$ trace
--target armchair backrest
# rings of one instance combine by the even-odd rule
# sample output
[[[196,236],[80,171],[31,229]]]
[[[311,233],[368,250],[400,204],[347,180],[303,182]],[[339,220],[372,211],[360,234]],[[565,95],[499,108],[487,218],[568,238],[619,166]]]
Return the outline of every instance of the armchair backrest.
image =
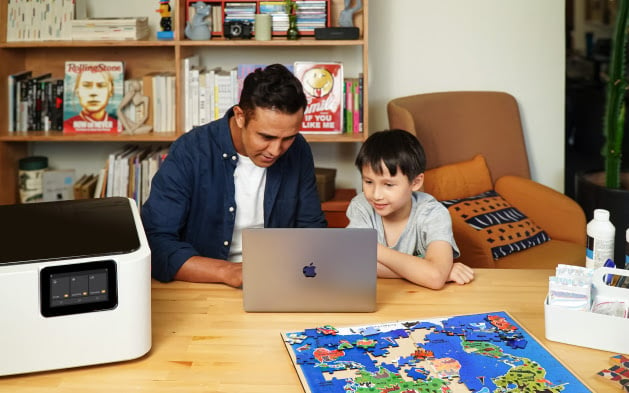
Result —
[[[397,98],[390,101],[387,106],[389,127],[403,129],[415,134],[421,142],[426,152],[428,169],[471,159],[478,154],[482,154],[485,158],[494,182],[503,175],[514,175],[530,178],[530,171],[518,105],[514,97],[508,93],[485,91],[457,91],[421,94]]]

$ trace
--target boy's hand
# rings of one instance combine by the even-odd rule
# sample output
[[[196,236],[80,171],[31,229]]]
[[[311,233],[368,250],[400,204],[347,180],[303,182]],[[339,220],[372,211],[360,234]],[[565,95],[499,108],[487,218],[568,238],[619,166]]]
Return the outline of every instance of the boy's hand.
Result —
[[[463,285],[472,281],[474,277],[474,272],[471,268],[464,264],[456,261],[453,265],[448,278],[448,281]]]

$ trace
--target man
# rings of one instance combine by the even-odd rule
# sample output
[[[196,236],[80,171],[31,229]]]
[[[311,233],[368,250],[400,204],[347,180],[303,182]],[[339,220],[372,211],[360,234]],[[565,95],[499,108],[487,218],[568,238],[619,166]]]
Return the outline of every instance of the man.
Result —
[[[194,129],[174,142],[167,158],[153,180],[150,195],[142,210],[143,223],[152,252],[152,276],[161,281],[221,282],[237,288],[242,284],[242,270],[240,262],[242,253],[241,233],[243,229],[253,227],[326,227],[317,192],[312,154],[309,146],[299,131],[307,101],[299,80],[282,65],[275,64],[251,73],[244,82],[239,104],[230,109],[223,118]]]

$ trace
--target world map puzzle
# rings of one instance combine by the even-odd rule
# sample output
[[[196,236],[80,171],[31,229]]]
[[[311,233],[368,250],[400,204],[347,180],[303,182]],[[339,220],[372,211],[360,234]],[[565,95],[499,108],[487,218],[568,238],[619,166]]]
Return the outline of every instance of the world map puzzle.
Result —
[[[305,391],[317,393],[403,393],[420,392],[424,393],[469,392],[489,393],[526,392],[567,393],[590,392],[588,388],[505,312],[501,311],[490,313],[403,321],[374,325],[339,328],[328,325],[297,332],[281,333]]]

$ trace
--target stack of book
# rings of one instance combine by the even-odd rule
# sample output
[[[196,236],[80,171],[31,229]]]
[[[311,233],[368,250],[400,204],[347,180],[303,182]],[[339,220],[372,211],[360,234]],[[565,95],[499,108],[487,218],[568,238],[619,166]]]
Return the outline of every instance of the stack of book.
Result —
[[[239,101],[239,80],[238,67],[223,70],[221,67],[207,68],[200,64],[200,60],[198,54],[182,59],[184,78],[183,82],[185,131],[191,130],[192,128],[223,117],[226,111]]]
[[[71,35],[69,21],[73,19],[75,15],[75,0],[42,1],[22,0],[8,0],[7,11],[6,42],[22,41],[69,40]]]
[[[312,0],[308,1],[296,1],[297,9],[296,8],[297,19],[297,28],[300,33],[314,33],[314,28],[319,28],[326,27],[327,21],[326,1],[323,0],[319,1]]]
[[[104,166],[99,173],[99,179],[93,193],[94,198],[123,196],[133,199],[140,209],[150,194],[151,180],[165,159],[168,154],[169,146],[143,147],[135,145],[128,145],[110,153]]]
[[[36,75],[30,70],[25,70],[14,74],[9,75],[7,79],[8,93],[8,131],[40,131],[63,130],[63,114],[64,82],[63,78],[53,78],[50,72]]]
[[[254,24],[254,17],[256,10],[256,4],[248,2],[230,2],[225,4],[225,15],[224,22],[235,21],[248,21]]]
[[[175,123],[175,74],[172,72],[152,72],[143,76],[141,80],[137,80],[142,87],[142,95],[148,97],[149,106],[146,120],[144,124],[151,125],[155,133],[174,132],[176,128]],[[130,114],[129,119],[134,121],[142,118],[137,114]]]
[[[260,13],[266,13],[271,14],[272,18],[272,35],[285,35],[288,28],[288,16],[286,12],[285,5],[283,1],[260,1]]]
[[[132,17],[130,18],[94,18],[75,20],[71,21],[71,40],[141,40],[147,38],[149,34],[148,17]]]
[[[305,1],[296,1],[297,29],[302,34],[313,34],[315,28],[323,27],[327,27],[327,2],[324,0],[309,0]],[[284,1],[260,1],[260,13],[268,13],[272,15],[272,28],[273,35],[285,35],[289,24]]]

